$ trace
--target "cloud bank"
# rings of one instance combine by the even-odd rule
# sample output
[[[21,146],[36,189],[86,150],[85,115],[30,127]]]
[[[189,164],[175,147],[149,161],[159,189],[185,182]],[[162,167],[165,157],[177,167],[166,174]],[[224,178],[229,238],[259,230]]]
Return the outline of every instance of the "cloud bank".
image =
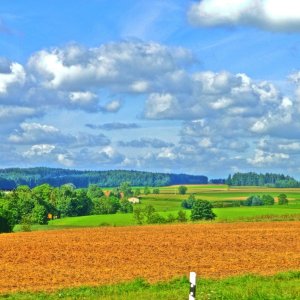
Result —
[[[211,0],[203,0],[199,2],[192,4],[188,12],[188,17],[191,23],[197,26],[205,27],[224,26],[244,26],[260,28],[266,30],[281,32],[300,32],[300,4],[298,1],[290,0]]]

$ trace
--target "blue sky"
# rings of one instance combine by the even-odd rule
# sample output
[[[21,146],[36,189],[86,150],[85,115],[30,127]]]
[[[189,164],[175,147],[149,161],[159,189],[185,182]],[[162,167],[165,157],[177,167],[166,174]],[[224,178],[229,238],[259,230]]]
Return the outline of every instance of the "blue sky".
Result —
[[[0,9],[0,155],[0,167],[16,167],[43,166],[85,169],[128,169],[205,174],[216,179],[237,171],[278,172],[298,176],[300,169],[300,38],[300,4],[291,0],[201,0],[190,1],[178,0],[129,0],[109,1],[105,0],[41,1],[1,0]]]

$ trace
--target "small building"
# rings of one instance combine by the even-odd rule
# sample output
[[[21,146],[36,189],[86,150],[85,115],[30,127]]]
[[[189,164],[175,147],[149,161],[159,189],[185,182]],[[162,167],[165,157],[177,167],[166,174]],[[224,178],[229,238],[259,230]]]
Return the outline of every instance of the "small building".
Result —
[[[128,201],[132,203],[132,204],[136,204],[140,203],[140,199],[135,197],[131,197],[127,199],[129,200]]]

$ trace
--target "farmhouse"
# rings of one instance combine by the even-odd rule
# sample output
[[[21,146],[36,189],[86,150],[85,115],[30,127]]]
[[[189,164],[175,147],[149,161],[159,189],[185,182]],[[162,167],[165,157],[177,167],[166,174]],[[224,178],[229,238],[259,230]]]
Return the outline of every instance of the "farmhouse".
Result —
[[[130,197],[132,198],[128,198],[128,201],[132,203],[133,204],[135,204],[140,203],[140,199],[135,197]]]

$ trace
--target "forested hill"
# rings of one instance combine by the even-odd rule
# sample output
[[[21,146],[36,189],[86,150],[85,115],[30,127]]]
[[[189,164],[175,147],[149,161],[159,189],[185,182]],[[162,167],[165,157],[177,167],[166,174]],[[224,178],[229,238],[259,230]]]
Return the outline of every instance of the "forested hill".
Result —
[[[73,183],[77,188],[86,187],[90,184],[97,184],[102,187],[115,187],[126,181],[131,183],[132,186],[163,186],[177,184],[206,184],[209,179],[205,176],[200,176],[181,174],[170,174],[120,170],[104,171],[83,171],[63,169],[49,168],[40,167],[38,168],[18,168],[0,169],[0,189],[5,190],[10,190],[19,185],[27,185],[31,188],[44,183],[47,183],[53,186],[60,186],[67,183]]]
[[[230,174],[226,182],[228,185],[237,186],[265,186],[283,188],[287,188],[300,187],[300,183],[292,177],[281,174],[268,173],[264,174],[258,174],[253,172],[250,172],[246,173],[235,173],[232,177]]]

